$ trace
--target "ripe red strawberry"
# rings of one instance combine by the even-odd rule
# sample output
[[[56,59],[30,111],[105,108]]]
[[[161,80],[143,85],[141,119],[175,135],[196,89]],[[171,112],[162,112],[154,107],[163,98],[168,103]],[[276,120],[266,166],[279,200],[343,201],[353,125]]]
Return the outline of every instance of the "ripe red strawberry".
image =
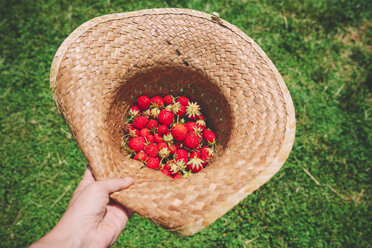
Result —
[[[194,128],[197,128],[197,124],[194,122],[188,122],[186,123],[185,124],[185,125],[187,129],[187,131],[188,133],[194,131]]]
[[[191,119],[194,120],[194,119],[198,119],[201,113],[200,112],[200,106],[195,102],[190,103],[192,102],[190,102],[188,106],[186,108],[186,116]]]
[[[171,132],[175,140],[179,141],[183,141],[185,138],[187,134],[187,129],[185,125],[180,123],[178,124],[176,124],[171,130]]]
[[[135,117],[140,115],[141,111],[140,110],[137,106],[132,106],[130,109],[129,113],[130,115]]]
[[[188,169],[189,169],[193,172],[195,173],[199,171],[203,168],[204,161],[202,159],[195,157],[191,159],[190,159],[188,163],[187,164]]]
[[[149,144],[145,146],[144,149],[145,153],[150,157],[157,157],[158,149],[156,145],[154,144]]]
[[[147,128],[142,128],[140,131],[140,135],[141,137],[145,137],[149,135],[151,135],[151,133],[149,129]]]
[[[135,128],[130,124],[127,125],[131,125],[131,126],[126,128],[125,132],[130,136],[132,137],[136,137],[140,136],[140,132],[139,130]]]
[[[176,161],[180,161],[181,160],[185,162],[186,164],[188,160],[188,152],[186,150],[182,149],[180,149],[176,150],[176,151],[173,156],[174,156],[174,160]]]
[[[137,100],[137,104],[139,108],[139,109],[144,110],[146,110],[150,105],[150,98],[144,95],[142,96],[140,96]]]
[[[166,176],[171,177],[171,172],[169,170],[163,169],[160,171],[166,175]]]
[[[150,100],[150,103],[152,108],[161,108],[165,105],[164,104],[163,100],[161,96],[154,96],[156,97],[152,97]]]
[[[150,119],[148,124],[147,127],[152,131],[154,131],[158,126],[158,122],[156,120],[152,119]]]
[[[201,153],[201,154],[200,158],[205,161],[207,162],[208,160],[212,158],[214,153],[212,148],[211,148],[207,146],[203,146],[200,151]]]
[[[174,100],[173,96],[169,95],[165,96],[163,99],[164,103],[168,105],[173,103],[174,101]]]
[[[141,129],[146,127],[149,121],[146,117],[142,116],[138,116],[140,117],[136,117],[133,122],[133,126],[138,129]]]
[[[171,133],[169,131],[167,134],[163,135],[163,141],[169,144],[172,144],[173,142],[173,137]]]
[[[168,146],[166,146],[164,147],[160,149],[159,148],[158,155],[159,157],[163,159],[169,157],[170,153],[170,150]]]
[[[175,145],[177,150],[180,149],[181,149],[182,145],[182,143],[176,143]]]
[[[181,116],[185,114],[186,112],[186,107],[180,103],[178,102],[172,106],[172,112],[178,116]]]
[[[200,120],[200,119],[196,121],[196,123],[199,129],[200,128],[202,130],[204,130],[206,128],[206,124],[204,120]]]
[[[184,145],[188,148],[190,149],[194,149],[199,146],[199,139],[197,135],[193,132],[189,132],[191,133],[188,133],[184,141]]]
[[[167,133],[168,131],[168,127],[165,125],[160,125],[158,129],[159,136],[160,135],[162,135]]]
[[[129,133],[131,131],[129,130],[135,129],[132,124],[126,124],[125,127],[125,133]]]
[[[216,142],[216,135],[214,134],[215,133],[207,129],[204,129],[203,131],[203,135],[204,139],[208,142],[209,145],[214,145]]]
[[[163,164],[163,169],[168,170],[170,170],[170,164],[173,163],[173,160],[169,160],[164,166]]]
[[[154,118],[158,118],[158,117],[160,113],[160,109],[158,108],[152,108],[150,111],[150,116]]]
[[[173,179],[181,179],[182,177],[182,176],[179,172],[173,175]]]
[[[182,97],[178,97],[176,101],[176,102],[180,102],[182,105],[187,106],[188,106],[190,101],[189,100],[187,97],[181,96]]]
[[[134,158],[136,160],[141,161],[143,162],[147,160],[147,156],[145,152],[141,151],[135,155]]]
[[[149,168],[154,169],[154,170],[159,168],[160,160],[159,158],[155,157],[149,157],[147,160],[147,164],[145,165]]]
[[[146,145],[147,144],[149,144],[154,142],[154,136],[150,134],[151,135],[147,135],[144,137]]]
[[[171,125],[173,122],[173,116],[172,112],[171,112],[167,110],[161,110],[159,114],[158,120],[159,118],[159,123],[167,126]]]
[[[201,156],[201,152],[197,151],[194,151],[190,154],[190,158],[194,158],[195,157],[200,158]]]
[[[146,109],[148,110],[142,111],[142,115],[147,118],[150,118],[151,116],[151,109]]]
[[[200,114],[202,115],[199,115],[199,120],[201,120],[205,121],[205,119],[204,115]]]
[[[166,143],[164,142],[160,142],[162,143],[158,143],[157,146],[159,151],[163,148],[167,148],[168,147]]]
[[[128,145],[129,148],[137,153],[144,149],[145,144],[144,146],[145,141],[143,137],[134,137],[129,140]]]
[[[154,142],[158,144],[163,142],[163,140],[161,135],[157,133],[155,133],[154,136]]]
[[[174,154],[175,153],[177,149],[175,145],[171,145],[169,146],[170,150],[170,154]]]

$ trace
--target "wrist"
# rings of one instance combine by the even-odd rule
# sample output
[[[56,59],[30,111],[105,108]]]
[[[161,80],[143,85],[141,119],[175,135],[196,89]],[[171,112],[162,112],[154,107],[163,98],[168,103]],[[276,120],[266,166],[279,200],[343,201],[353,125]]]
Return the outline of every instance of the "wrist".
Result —
[[[62,247],[67,247],[76,248],[81,247],[81,240],[78,234],[71,228],[66,228],[66,225],[64,225],[65,219],[62,217],[55,227],[41,239],[30,246],[30,248],[55,247],[57,248]]]
[[[80,245],[80,241],[76,235],[70,233],[70,234],[61,235],[53,232],[53,229],[52,231],[36,242],[31,245],[30,248],[37,248],[52,247],[59,248],[66,247],[77,248],[81,247]]]

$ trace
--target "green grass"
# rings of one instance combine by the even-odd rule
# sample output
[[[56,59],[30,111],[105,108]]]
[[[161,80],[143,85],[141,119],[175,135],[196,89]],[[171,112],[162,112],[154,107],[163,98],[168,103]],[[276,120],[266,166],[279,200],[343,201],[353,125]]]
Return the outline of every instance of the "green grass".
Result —
[[[221,17],[240,28],[258,43],[272,60],[284,78],[292,96],[296,110],[297,130],[295,143],[289,159],[275,177],[206,229],[190,237],[177,237],[137,215],[133,217],[114,247],[332,247],[372,247],[371,160],[371,80],[372,65],[371,52],[371,4],[367,1],[351,0],[259,1],[144,1],[69,1],[65,0],[37,1],[2,1],[0,3],[0,209],[0,247],[23,247],[40,238],[56,223],[64,211],[72,194],[85,168],[86,161],[69,133],[68,128],[56,110],[49,89],[49,75],[50,65],[57,48],[68,35],[82,23],[94,17],[106,14],[158,7],[178,7],[191,8],[207,12],[219,12]],[[306,170],[318,181],[319,185],[304,171]]]

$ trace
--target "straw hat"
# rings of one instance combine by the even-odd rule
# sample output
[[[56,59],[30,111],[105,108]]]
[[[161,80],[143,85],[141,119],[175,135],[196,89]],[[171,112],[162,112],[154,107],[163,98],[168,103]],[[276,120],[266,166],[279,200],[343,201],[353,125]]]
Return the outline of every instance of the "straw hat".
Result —
[[[148,218],[157,224],[179,235],[190,235],[201,230],[213,222],[270,179],[281,167],[290,153],[295,137],[295,117],[293,104],[288,90],[281,76],[271,61],[256,43],[235,26],[214,15],[187,9],[152,9],[104,16],[95,18],[85,23],[72,32],[59,48],[52,63],[50,79],[51,90],[58,109],[63,116],[78,144],[91,166],[96,179],[100,180],[109,177],[134,177],[135,183],[130,188],[111,195],[114,200]],[[126,119],[126,111],[140,95],[184,95],[200,104],[208,120],[208,124],[216,133],[221,152],[210,165],[195,175],[175,181],[158,171],[141,167],[138,161],[127,158],[127,154],[121,150],[122,127]]]

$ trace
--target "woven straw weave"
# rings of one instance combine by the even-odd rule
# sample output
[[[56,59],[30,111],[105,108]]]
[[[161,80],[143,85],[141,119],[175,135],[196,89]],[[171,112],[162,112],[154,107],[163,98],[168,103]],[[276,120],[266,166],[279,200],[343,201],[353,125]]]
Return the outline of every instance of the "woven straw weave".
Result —
[[[100,180],[109,177],[117,176],[121,177],[132,176],[136,182],[130,188],[111,195],[113,199],[163,227],[180,235],[190,235],[206,227],[271,178],[284,163],[291,150],[295,133],[295,121],[293,104],[287,88],[277,69],[256,43],[236,27],[217,17],[198,11],[183,9],[153,9],[102,16],[91,20],[78,27],[62,44],[55,55],[51,70],[51,90],[58,109],[63,116],[78,144],[91,166],[96,179]],[[157,171],[146,168],[141,169],[139,162],[128,159],[120,144],[128,106],[134,105],[138,96],[145,94],[149,96],[170,94],[175,96],[184,95],[199,103],[207,118],[207,123],[216,133],[218,142],[223,149],[210,165],[195,175],[178,180],[174,180]]]

